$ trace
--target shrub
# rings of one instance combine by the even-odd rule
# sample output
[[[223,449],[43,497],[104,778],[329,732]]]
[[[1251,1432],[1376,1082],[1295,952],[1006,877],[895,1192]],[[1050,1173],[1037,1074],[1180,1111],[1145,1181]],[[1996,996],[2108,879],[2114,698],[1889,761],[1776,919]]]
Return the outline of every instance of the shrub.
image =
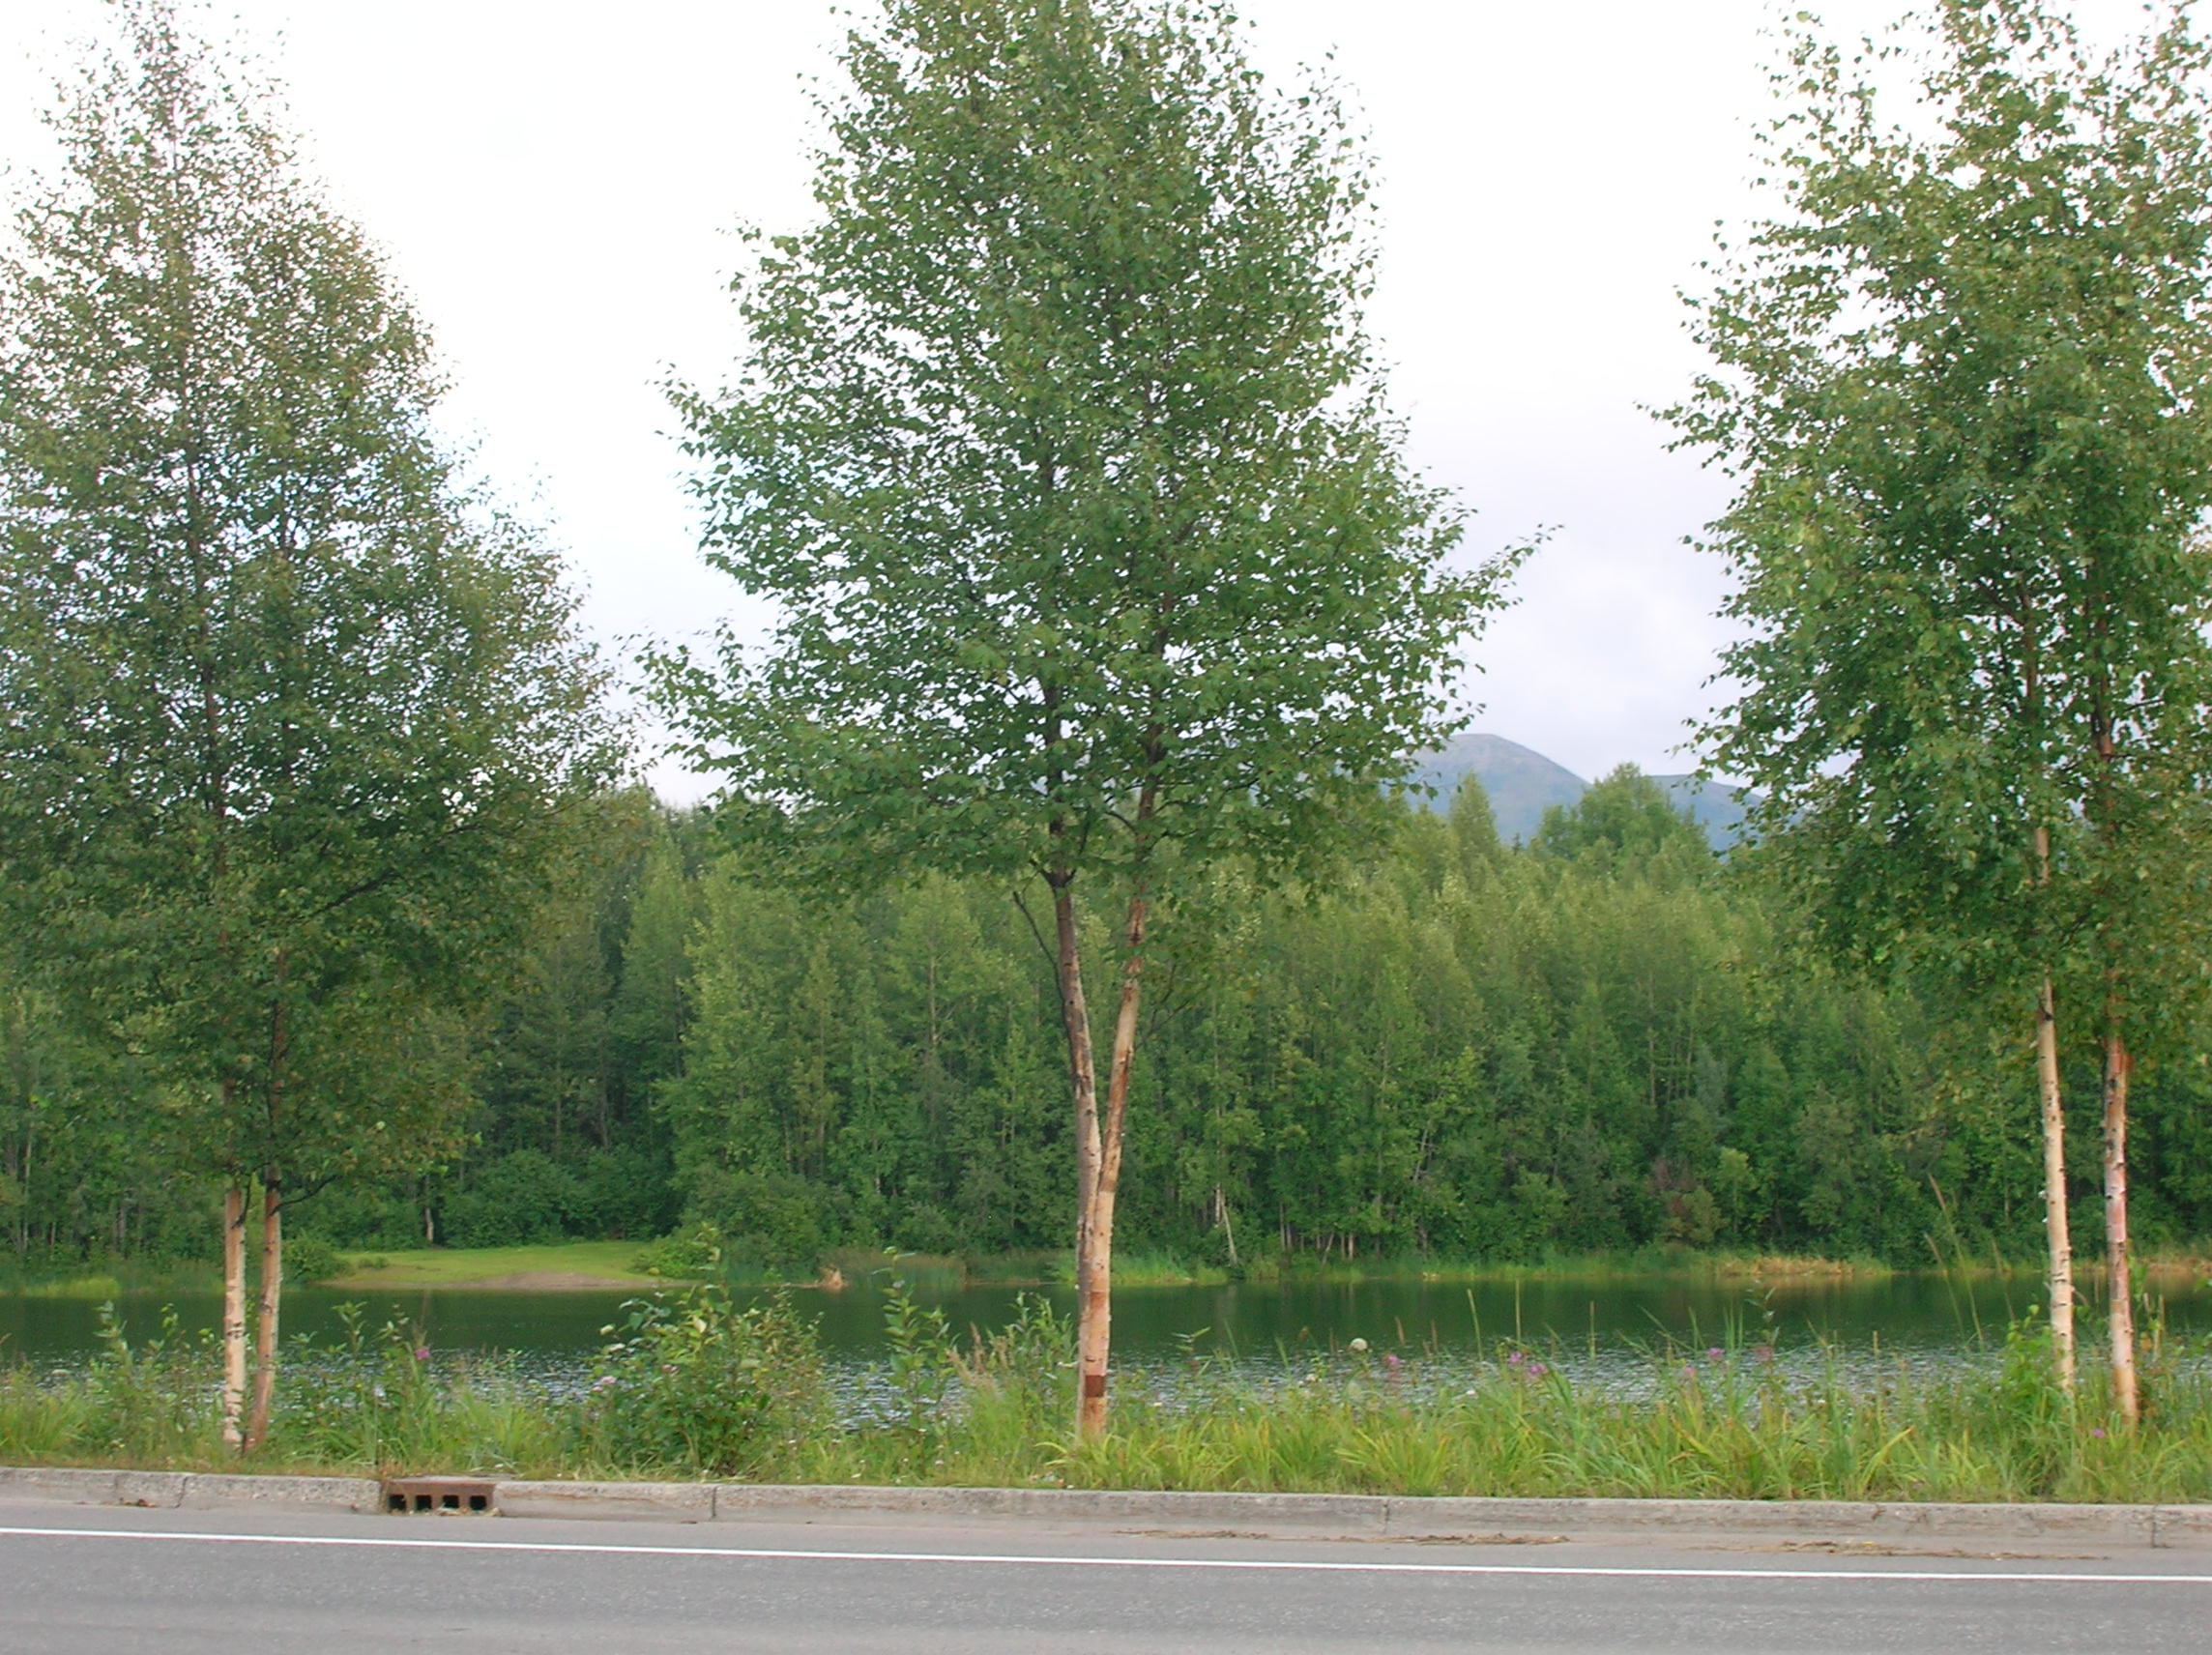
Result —
[[[723,1256],[729,1261],[771,1265],[811,1265],[823,1252],[829,1234],[837,1229],[829,1192],[810,1181],[788,1174],[731,1173],[717,1170],[701,1179],[690,1207],[693,1213],[715,1226],[727,1239]]]
[[[647,1244],[635,1257],[631,1267],[645,1274],[675,1280],[701,1280],[718,1274],[724,1241],[719,1230],[711,1223],[703,1223]]]
[[[573,1171],[581,1205],[576,1217],[588,1226],[588,1234],[614,1238],[652,1236],[675,1226],[681,1208],[672,1189],[666,1155],[634,1147],[595,1151],[581,1158]]]
[[[941,1309],[917,1305],[908,1281],[894,1276],[885,1292],[884,1308],[891,1410],[888,1424],[916,1447],[923,1459],[934,1449],[946,1424],[950,1405],[960,1385],[963,1372],[952,1346],[946,1315]]]
[[[586,1194],[575,1176],[538,1149],[520,1149],[492,1160],[471,1174],[468,1185],[442,1203],[443,1239],[451,1246],[478,1247],[555,1242],[589,1230]]]
[[[829,1417],[825,1369],[815,1328],[780,1294],[764,1306],[739,1311],[718,1282],[627,1303],[619,1336],[603,1350],[604,1365],[589,1393],[589,1425],[604,1455],[620,1465],[677,1467],[701,1473],[743,1476],[794,1452],[826,1428]]]
[[[301,1234],[286,1238],[284,1253],[285,1273],[296,1281],[308,1284],[331,1281],[349,1273],[354,1266],[327,1241],[313,1234]]]
[[[160,1333],[133,1349],[125,1336],[111,1302],[100,1309],[101,1352],[87,1367],[80,1394],[82,1411],[74,1423],[73,1449],[139,1466],[162,1466],[212,1448],[217,1419],[216,1391],[207,1379],[218,1367],[212,1337],[188,1338],[180,1332],[176,1311],[163,1309]]]

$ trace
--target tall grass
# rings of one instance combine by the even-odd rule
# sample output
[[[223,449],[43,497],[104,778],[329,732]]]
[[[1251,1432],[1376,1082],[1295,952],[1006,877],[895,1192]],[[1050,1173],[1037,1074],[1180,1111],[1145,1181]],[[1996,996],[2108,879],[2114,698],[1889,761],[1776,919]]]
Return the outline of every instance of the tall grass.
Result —
[[[356,1316],[342,1344],[295,1368],[258,1469],[394,1472],[438,1470],[533,1476],[734,1476],[771,1481],[1452,1495],[2089,1501],[2212,1501],[2212,1380],[2202,1352],[2162,1347],[2149,1368],[2149,1417],[2134,1432],[2121,1427],[2096,1376],[2072,1399],[2050,1384],[2046,1335],[2032,1323],[2014,1329],[1997,1364],[1854,1379],[1838,1361],[1783,1367],[1764,1345],[1653,1351],[1636,1387],[1579,1384],[1520,1347],[1473,1368],[1356,1349],[1316,1356],[1300,1377],[1266,1383],[1226,1362],[1196,1355],[1168,1401],[1122,1395],[1108,1437],[1074,1441],[1070,1327],[1042,1299],[1026,1298],[1011,1327],[960,1340],[899,1286],[886,1295],[890,1364],[861,1408],[836,1408],[812,1327],[783,1304],[739,1311],[719,1287],[700,1287],[634,1310],[582,1396],[549,1397],[497,1365],[439,1365],[397,1324],[370,1333]],[[171,1330],[134,1350],[111,1329],[104,1350],[81,1377],[44,1385],[24,1370],[0,1376],[0,1461],[192,1468],[229,1466],[215,1422],[215,1351]]]
[[[1726,1361],[1663,1371],[1649,1393],[1631,1397],[1579,1389],[1557,1374],[1494,1375],[1445,1401],[1394,1396],[1390,1380],[1307,1385],[1266,1399],[1229,1392],[1203,1408],[1133,1410],[1111,1437],[1063,1456],[1068,1481],[1088,1486],[1334,1491],[1382,1494],[1919,1500],[2197,1500],[2212,1498],[2212,1397],[2200,1376],[2167,1379],[2159,1417],[2132,1436],[2118,1428],[2100,1390],[2069,1403],[2017,1357],[2000,1374],[1855,1387],[1834,1374],[1806,1384]]]
[[[101,1264],[29,1264],[0,1262],[0,1294],[28,1297],[106,1300],[129,1292],[218,1292],[220,1289],[219,1272],[211,1264],[187,1263],[112,1262]]]

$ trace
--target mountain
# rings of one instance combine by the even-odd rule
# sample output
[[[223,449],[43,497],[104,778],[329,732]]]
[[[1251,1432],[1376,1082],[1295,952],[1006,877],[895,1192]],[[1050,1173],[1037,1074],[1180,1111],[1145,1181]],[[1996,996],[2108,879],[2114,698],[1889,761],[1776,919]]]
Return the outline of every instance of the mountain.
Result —
[[[1444,809],[1463,776],[1472,771],[1487,792],[1500,837],[1509,841],[1532,839],[1546,810],[1555,805],[1570,807],[1580,800],[1587,783],[1542,754],[1497,735],[1470,732],[1459,736],[1447,747],[1423,757],[1412,778],[1437,790],[1431,807]],[[1741,836],[1748,807],[1758,796],[1731,784],[1704,781],[1691,774],[1652,776],[1677,808],[1703,828],[1715,850],[1726,850]]]
[[[1445,809],[1462,777],[1470,771],[1478,777],[1487,793],[1500,837],[1507,841],[1531,839],[1546,809],[1554,805],[1571,806],[1579,800],[1587,784],[1569,770],[1529,748],[1496,735],[1469,732],[1457,737],[1447,747],[1423,757],[1412,778],[1437,789],[1432,807]]]
[[[1758,802],[1760,796],[1746,789],[1725,783],[1706,781],[1693,775],[1661,775],[1650,778],[1667,791],[1675,807],[1703,828],[1716,850],[1726,850],[1742,836],[1749,808]]]

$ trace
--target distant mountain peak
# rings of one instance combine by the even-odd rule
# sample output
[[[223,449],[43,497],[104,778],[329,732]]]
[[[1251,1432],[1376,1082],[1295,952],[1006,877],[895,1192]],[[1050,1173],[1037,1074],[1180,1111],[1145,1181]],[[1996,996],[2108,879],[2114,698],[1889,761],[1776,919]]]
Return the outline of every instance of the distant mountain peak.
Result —
[[[1471,772],[1482,782],[1501,839],[1526,842],[1533,837],[1547,809],[1556,805],[1570,808],[1579,802],[1588,783],[1557,762],[1509,739],[1484,732],[1465,732],[1441,749],[1419,756],[1411,779],[1435,789],[1431,808],[1445,809],[1462,777]],[[1689,774],[1652,775],[1677,808],[1702,827],[1716,850],[1725,850],[1741,836],[1748,806],[1757,800],[1747,790]]]
[[[1420,757],[1412,779],[1436,789],[1433,808],[1445,809],[1462,777],[1472,771],[1483,784],[1501,839],[1527,841],[1532,837],[1546,810],[1555,805],[1573,806],[1587,788],[1584,779],[1534,750],[1500,736],[1480,732],[1464,732],[1442,749]]]

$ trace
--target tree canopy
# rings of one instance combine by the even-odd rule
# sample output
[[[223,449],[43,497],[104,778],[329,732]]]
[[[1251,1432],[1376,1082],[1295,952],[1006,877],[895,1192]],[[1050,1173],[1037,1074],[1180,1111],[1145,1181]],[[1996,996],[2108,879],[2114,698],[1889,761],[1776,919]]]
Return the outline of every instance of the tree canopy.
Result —
[[[2057,1006],[2089,1006],[2118,1094],[2106,1124],[2111,1199],[2123,1193],[2127,1042],[2154,1037],[2168,1012],[2194,1019],[2206,988],[2198,915],[2212,760],[2212,653],[2206,634],[2212,569],[2200,530],[2212,494],[2212,363],[2204,328],[2212,288],[2212,147],[2207,144],[2204,46],[2178,17],[2104,62],[2091,59],[2064,18],[2028,0],[1944,0],[1922,41],[1852,60],[1807,29],[1795,33],[1770,156],[1784,202],[1726,257],[1696,324],[1717,368],[1676,417],[1686,438],[1716,452],[1740,485],[1712,540],[1740,577],[1728,612],[1746,627],[1723,662],[1741,693],[1704,732],[1716,766],[1762,788],[1778,858],[1806,892],[1808,920],[1831,947],[1865,964],[1915,961],[1970,992],[2035,1010],[2051,1157],[2053,1319],[2066,1363],[2072,1297],[2059,1138]],[[1921,106],[1896,121],[1874,83],[1876,62],[1902,62],[1916,77]]]
[[[167,0],[118,7],[119,43],[92,58],[54,112],[63,168],[21,202],[17,252],[0,267],[0,878],[44,965],[166,1079],[190,1114],[193,1150],[235,1185],[258,1177],[269,1199],[263,1343],[273,1338],[277,1192],[435,1155],[448,1141],[457,1078],[436,1049],[440,1017],[487,987],[556,861],[565,812],[604,779],[613,756],[593,664],[551,554],[465,487],[431,424],[438,387],[425,332],[361,233],[305,184],[268,94],[190,34]]]
[[[728,775],[731,819],[790,870],[849,885],[919,870],[1041,880],[1050,893],[1076,1110],[1087,1427],[1103,1418],[1107,1252],[1148,915],[1176,875],[1232,858],[1260,871],[1317,867],[1381,822],[1383,783],[1448,730],[1446,672],[1499,590],[1505,559],[1463,574],[1447,566],[1458,514],[1406,467],[1357,313],[1370,278],[1366,174],[1332,94],[1275,95],[1251,68],[1227,7],[1174,0],[890,0],[847,42],[848,92],[827,103],[812,228],[772,242],[738,291],[751,348],[743,377],[723,395],[683,392],[713,563],[781,607],[772,646],[676,675],[677,699],[702,757]],[[1091,891],[1122,904],[1120,997],[1104,1111],[1096,1107],[1077,901]]]

